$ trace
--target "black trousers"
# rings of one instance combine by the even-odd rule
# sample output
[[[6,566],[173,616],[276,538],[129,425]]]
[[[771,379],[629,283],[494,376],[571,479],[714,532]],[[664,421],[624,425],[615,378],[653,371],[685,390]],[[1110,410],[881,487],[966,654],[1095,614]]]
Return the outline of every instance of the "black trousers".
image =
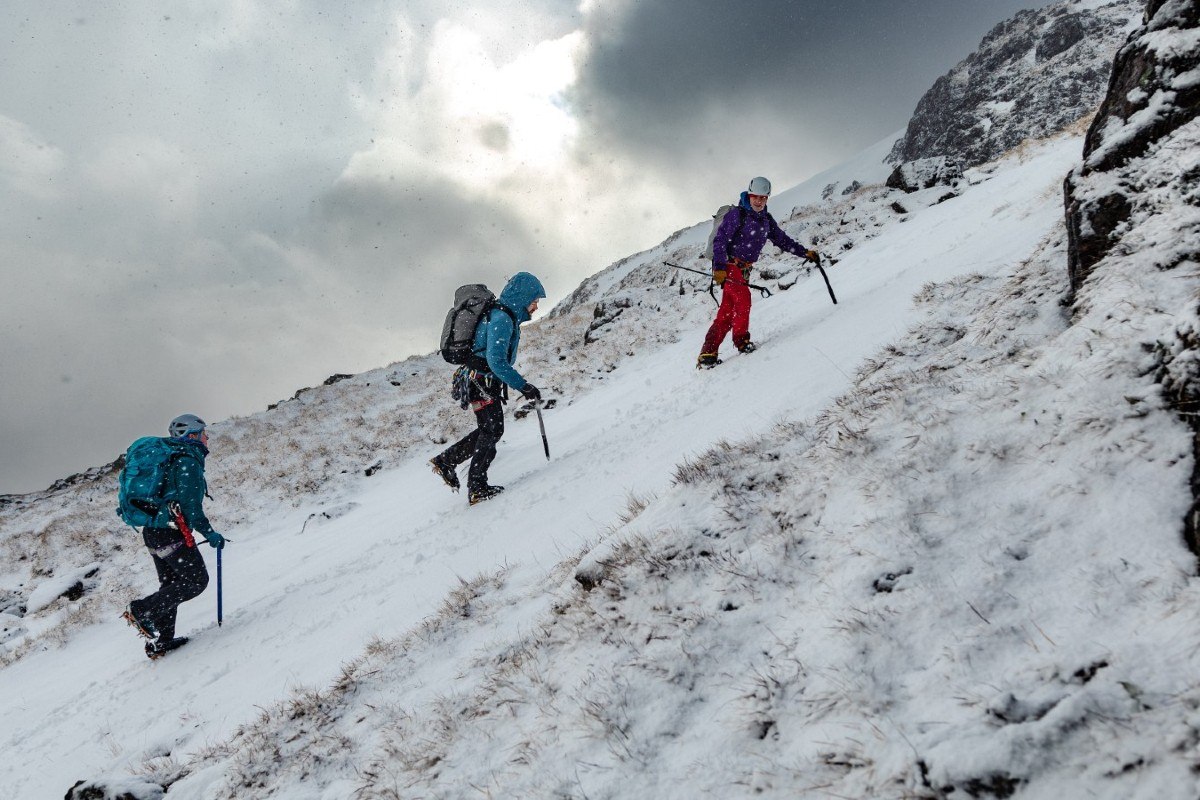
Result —
[[[163,558],[154,551],[170,545],[157,545],[150,550],[160,583],[158,591],[146,597],[132,601],[131,607],[135,616],[148,619],[158,632],[160,641],[167,641],[174,637],[178,605],[200,595],[208,585],[209,577],[206,566],[197,546],[188,547],[183,542],[179,532],[169,529],[154,529],[148,528],[143,531],[143,540],[161,542],[168,532],[179,539],[179,547]]]
[[[497,444],[504,432],[504,420],[503,405],[499,397],[492,397],[490,403],[475,411],[477,425],[476,429],[444,451],[439,457],[455,468],[469,458],[471,462],[468,472],[468,491],[478,491],[488,485],[487,472],[495,457]]]

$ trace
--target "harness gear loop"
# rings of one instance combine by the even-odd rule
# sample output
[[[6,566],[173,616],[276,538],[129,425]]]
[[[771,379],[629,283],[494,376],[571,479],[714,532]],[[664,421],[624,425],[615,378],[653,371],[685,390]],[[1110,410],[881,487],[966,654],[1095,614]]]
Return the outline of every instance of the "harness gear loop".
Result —
[[[729,266],[733,266],[742,270],[744,276],[748,281],[750,272],[754,267],[754,263],[737,257],[732,257],[728,263]]]

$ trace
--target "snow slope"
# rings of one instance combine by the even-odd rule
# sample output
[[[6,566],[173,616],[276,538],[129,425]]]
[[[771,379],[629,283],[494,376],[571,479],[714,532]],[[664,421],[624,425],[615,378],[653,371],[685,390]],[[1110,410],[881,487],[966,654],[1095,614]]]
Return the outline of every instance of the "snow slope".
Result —
[[[211,592],[181,609],[180,630],[197,636],[184,652],[147,663],[129,629],[111,617],[79,629],[58,649],[35,649],[2,670],[9,686],[0,734],[5,756],[0,782],[18,797],[57,797],[78,778],[135,773],[171,786],[170,797],[474,796],[665,797],[751,793],[794,797],[819,785],[847,796],[899,796],[946,786],[994,792],[1036,770],[1045,796],[1086,775],[1028,730],[1059,714],[1063,736],[1083,728],[1093,748],[1111,745],[1110,773],[1150,759],[1160,733],[1121,738],[1116,722],[1098,733],[1080,721],[1092,713],[1131,725],[1139,704],[1161,709],[1176,691],[1176,752],[1188,754],[1183,691],[1195,648],[1189,558],[1176,533],[1187,500],[1188,432],[1143,393],[1138,434],[1100,427],[1076,446],[1054,438],[1112,418],[1100,397],[1093,422],[1064,391],[1074,363],[1056,354],[1013,366],[1007,335],[1044,345],[1072,335],[1054,303],[1062,275],[1060,179],[1078,159],[1079,139],[1063,136],[973,175],[959,197],[883,220],[886,194],[857,202],[862,231],[832,230],[797,217],[788,224],[794,235],[855,240],[830,273],[841,304],[834,307],[813,275],[755,305],[753,330],[763,349],[705,373],[691,368],[712,308],[704,295],[675,297],[672,314],[631,304],[591,350],[612,358],[588,379],[554,370],[538,332],[579,321],[571,302],[525,334],[525,371],[537,382],[543,368],[572,388],[546,416],[553,458],[546,463],[533,418],[512,419],[491,476],[510,491],[476,509],[444,490],[423,463],[439,446],[413,447],[368,480],[348,481],[278,506],[266,488],[257,505],[272,510],[240,524],[225,558],[225,626],[215,628]],[[670,273],[656,262],[703,246],[704,224],[603,274],[597,297],[642,294],[636,280]],[[1161,674],[1137,668],[1116,635],[1132,628],[1142,647],[1172,640]],[[1014,293],[1041,296],[1004,312],[1015,330],[1002,332],[976,306]],[[1098,453],[1135,448],[1138,467],[1125,474],[1095,474]],[[1179,760],[1155,773],[1161,797],[1193,784]],[[931,389],[927,377],[965,366],[978,372]],[[1029,472],[1044,436],[1065,450]],[[414,422],[437,431],[447,415],[432,408]],[[1137,529],[1138,552],[1105,551]],[[620,353],[634,327],[653,345]],[[153,586],[149,563],[134,562],[141,590]],[[218,446],[209,472],[223,470]]]

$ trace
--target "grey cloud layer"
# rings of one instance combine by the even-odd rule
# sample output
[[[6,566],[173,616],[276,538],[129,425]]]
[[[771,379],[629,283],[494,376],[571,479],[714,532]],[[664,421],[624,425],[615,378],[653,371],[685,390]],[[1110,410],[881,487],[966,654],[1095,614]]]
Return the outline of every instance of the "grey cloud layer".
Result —
[[[601,2],[582,14],[575,2],[510,0],[480,4],[366,2],[273,4],[206,2],[184,4],[57,2],[0,5],[0,344],[0,492],[33,490],[69,473],[110,460],[135,436],[153,432],[182,410],[213,418],[254,411],[334,372],[362,370],[432,348],[445,300],[460,282],[498,282],[517,269],[533,269],[560,298],[586,274],[701,218],[760,170],[784,187],[902,126],[923,89],[972,48],[986,29],[1024,4],[1013,0],[851,0],[843,3]],[[584,27],[590,50],[566,101],[582,125],[569,188],[506,186],[489,195],[447,182],[417,163],[409,174],[346,173],[349,159],[372,148],[383,108],[403,109],[428,83],[426,69],[455,53],[431,53],[432,31],[448,15],[480,34],[480,46],[499,63],[521,49]],[[508,147],[510,132],[497,122],[475,130],[422,129],[434,136],[463,137],[490,151]]]

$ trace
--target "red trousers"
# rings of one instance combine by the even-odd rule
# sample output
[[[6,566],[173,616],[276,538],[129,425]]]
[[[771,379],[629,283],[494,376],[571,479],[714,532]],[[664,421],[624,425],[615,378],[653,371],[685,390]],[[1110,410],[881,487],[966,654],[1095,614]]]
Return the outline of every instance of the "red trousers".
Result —
[[[701,354],[717,354],[720,346],[728,333],[732,330],[734,346],[740,348],[750,341],[749,324],[751,297],[746,278],[739,266],[730,263],[727,267],[727,279],[722,285],[722,299],[715,319],[709,329],[705,338]]]

